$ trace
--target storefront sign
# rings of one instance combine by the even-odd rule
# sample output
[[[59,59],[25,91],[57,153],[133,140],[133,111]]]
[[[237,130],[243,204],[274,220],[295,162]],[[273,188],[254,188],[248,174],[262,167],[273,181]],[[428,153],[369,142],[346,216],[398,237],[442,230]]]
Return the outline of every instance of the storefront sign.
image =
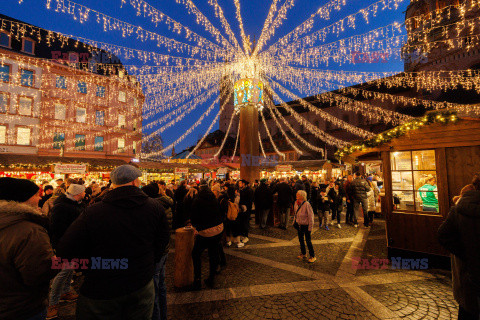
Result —
[[[175,168],[175,174],[178,175],[184,174],[188,174],[188,170],[189,172],[188,168]]]
[[[217,174],[220,175],[225,175],[228,171],[228,169],[226,168],[220,168],[217,170]]]
[[[277,165],[276,167],[276,171],[281,172],[288,172],[292,171],[292,165]]]
[[[55,170],[54,168],[55,173],[60,174],[85,174],[86,172],[87,165],[85,164],[55,164]]]

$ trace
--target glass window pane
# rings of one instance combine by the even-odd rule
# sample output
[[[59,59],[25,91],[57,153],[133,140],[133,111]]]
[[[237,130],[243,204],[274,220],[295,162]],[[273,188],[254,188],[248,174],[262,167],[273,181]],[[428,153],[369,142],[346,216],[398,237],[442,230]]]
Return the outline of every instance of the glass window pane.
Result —
[[[417,172],[415,173],[418,180],[415,184],[418,188],[415,195],[418,203],[417,206],[420,211],[433,211],[438,212],[438,196],[435,172],[424,172]]]
[[[99,97],[105,97],[105,87],[103,86],[97,86],[96,96]]]
[[[126,115],[119,115],[118,119],[118,123],[119,127],[124,127],[126,123],[125,116]]]
[[[124,152],[125,144],[125,139],[123,138],[119,138],[118,141],[118,149],[120,152]]]
[[[85,150],[85,135],[83,135],[77,134],[75,137],[75,149],[78,150]]]
[[[405,152],[392,152],[390,153],[391,159],[391,165],[392,171],[395,170],[410,170],[412,169],[411,164],[411,153],[412,152],[409,151]]]
[[[56,149],[60,149],[64,146],[65,134],[63,133],[55,133],[53,141],[53,148]]]
[[[32,114],[32,108],[33,98],[21,97],[19,99],[19,108],[18,113],[21,115],[26,115],[28,116]]]
[[[435,170],[436,168],[435,157],[435,151],[433,150],[424,150],[420,151],[414,151],[412,152],[413,162],[413,170]]]
[[[24,52],[25,52],[33,54],[33,50],[34,46],[33,41],[25,39],[24,40]]]
[[[413,211],[415,210],[414,205],[414,198],[413,191],[393,191],[393,197],[394,209],[397,210],[404,210]]]
[[[5,65],[0,65],[0,80],[4,82],[9,82],[10,70],[10,65],[7,65],[3,64]]]
[[[17,144],[20,145],[30,145],[30,128],[17,128]]]
[[[426,212],[439,212],[438,201],[438,192],[422,191],[418,191],[415,193],[416,209],[417,211]]]
[[[57,76],[56,79],[56,87],[59,88],[63,89],[67,89],[67,87],[66,78],[63,76]]]
[[[410,171],[400,171],[402,172],[397,171],[393,171],[392,174],[392,190],[412,190],[413,192],[413,185],[412,172]]]
[[[0,113],[4,113],[8,112],[9,107],[8,102],[8,95],[5,93],[0,93]]]
[[[87,92],[87,86],[85,82],[78,82],[78,92],[86,94]]]
[[[86,109],[84,108],[77,108],[76,113],[76,121],[81,123],[85,123],[86,121]]]
[[[104,111],[96,111],[96,115],[95,122],[96,125],[99,125],[103,126],[104,124]]]
[[[94,145],[94,150],[97,151],[103,151],[103,145],[104,139],[105,138],[96,136],[95,138]]]
[[[437,186],[436,185],[436,171],[414,171],[414,176],[415,190],[417,190],[424,186],[433,185]]]
[[[66,114],[66,109],[64,105],[55,105],[55,119],[58,120],[65,120]]]
[[[3,46],[8,47],[10,44],[10,36],[7,34],[2,32],[1,34],[0,32],[0,45]]]
[[[126,102],[126,93],[123,91],[119,91],[118,100],[121,102]]]
[[[5,144],[6,142],[6,126],[0,126],[0,144]]]
[[[21,73],[21,85],[26,86],[33,86],[33,71],[27,70],[23,70],[22,68]]]

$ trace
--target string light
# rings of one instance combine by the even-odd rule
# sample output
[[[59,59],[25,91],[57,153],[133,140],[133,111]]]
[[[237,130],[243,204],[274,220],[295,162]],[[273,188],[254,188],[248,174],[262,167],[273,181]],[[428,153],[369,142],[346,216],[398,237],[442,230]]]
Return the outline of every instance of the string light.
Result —
[[[264,124],[267,135],[270,141],[272,146],[277,154],[284,159],[285,159],[286,155],[278,150],[278,149],[275,143],[274,142],[270,132],[267,125],[264,117],[263,112],[260,112],[261,117],[263,124]]]
[[[260,132],[259,130],[258,135],[259,143],[261,151],[263,157],[266,158],[266,156],[263,145],[260,133]]]
[[[218,158],[220,154],[223,149],[226,142],[229,136],[230,131],[233,121],[236,116],[234,113],[231,118],[227,129],[225,133],[225,135],[221,144],[218,151],[215,153],[214,158]]]

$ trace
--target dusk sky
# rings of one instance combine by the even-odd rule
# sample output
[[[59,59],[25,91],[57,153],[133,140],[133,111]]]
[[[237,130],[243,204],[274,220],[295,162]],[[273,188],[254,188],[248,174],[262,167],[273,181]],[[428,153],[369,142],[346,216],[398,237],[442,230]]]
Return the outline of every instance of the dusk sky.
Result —
[[[1,0],[0,5],[0,12],[12,17],[43,28],[113,44],[149,51],[168,54],[165,49],[157,47],[154,42],[140,42],[135,36],[123,38],[120,32],[109,31],[104,33],[102,26],[96,22],[93,16],[86,22],[82,24],[72,19],[71,15],[55,12],[54,8],[57,0],[51,0],[52,9],[47,10],[46,6],[47,0],[24,0],[20,5],[18,0]],[[146,18],[137,16],[134,10],[127,0],[121,9],[121,0],[76,0],[77,3],[132,24],[139,25],[144,29],[185,42],[183,37],[174,34],[163,25],[157,27]],[[320,7],[330,1],[326,0],[297,0],[294,7],[288,11],[287,18],[266,46],[273,43],[305,20]],[[240,0],[242,11],[242,16],[246,34],[258,39],[270,6],[271,1]],[[390,10],[379,13],[376,17],[371,17],[368,25],[362,18],[358,17],[355,29],[346,28],[339,38],[343,38],[364,33],[370,30],[396,22],[403,23],[405,10],[410,0],[403,0],[397,10]],[[209,40],[214,40],[203,27],[196,24],[194,16],[189,14],[184,6],[174,0],[146,0],[150,4]],[[363,71],[403,71],[403,61],[392,59],[386,63],[363,63],[355,64],[319,66],[318,69]],[[313,30],[317,30],[349,15],[377,1],[374,0],[346,0],[346,5],[339,11],[333,11],[330,21],[317,18]],[[201,106],[174,126],[165,131],[162,135],[165,145],[169,144],[190,127],[205,110],[209,103],[205,106]],[[178,152],[195,143],[203,135],[215,116],[216,112],[212,112],[198,128],[174,149]],[[230,25],[237,36],[237,40],[241,42],[240,32],[235,14],[234,0],[218,0]],[[197,6],[213,24],[218,29],[223,31],[220,21],[216,18],[212,9],[207,0],[192,0]],[[139,61],[127,61],[121,57],[122,63],[140,65]],[[337,40],[337,36],[330,36],[326,43]],[[285,0],[280,0],[279,5],[283,4]],[[174,51],[170,55],[177,55]],[[285,101],[292,100],[285,97]],[[219,128],[217,123],[214,129]]]

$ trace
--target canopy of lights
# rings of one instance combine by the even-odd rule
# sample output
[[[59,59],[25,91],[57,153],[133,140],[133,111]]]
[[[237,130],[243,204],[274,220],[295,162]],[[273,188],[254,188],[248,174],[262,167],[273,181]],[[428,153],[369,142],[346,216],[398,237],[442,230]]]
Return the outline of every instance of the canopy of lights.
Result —
[[[132,37],[138,40],[138,47],[132,48],[61,33],[61,29],[42,38],[39,29],[18,23],[2,24],[3,28],[20,38],[26,34],[40,42],[53,43],[70,37],[92,48],[100,48],[124,59],[138,59],[142,64],[123,65],[127,73],[140,83],[145,97],[142,125],[144,142],[170,129],[178,133],[178,137],[160,150],[141,154],[144,159],[167,154],[196,130],[210,114],[218,112],[190,155],[194,153],[214,127],[228,102],[233,98],[238,112],[243,103],[252,102],[257,103],[267,135],[277,153],[284,156],[276,146],[266,123],[265,115],[269,115],[290,146],[297,152],[323,152],[322,148],[305,140],[285,118],[279,107],[310,133],[328,145],[344,148],[349,147],[348,143],[327,133],[285,102],[294,99],[305,109],[337,128],[343,129],[361,139],[374,138],[374,133],[355,126],[301,97],[314,96],[319,101],[341,109],[362,114],[366,118],[397,126],[412,121],[412,117],[364,100],[371,99],[413,107],[420,106],[430,109],[450,109],[478,114],[480,110],[477,105],[467,105],[396,95],[350,85],[369,82],[370,87],[402,87],[428,91],[462,88],[480,93],[480,71],[472,70],[406,72],[368,72],[330,70],[329,64],[347,65],[352,63],[352,56],[359,52],[380,58],[384,55],[401,60],[410,52],[428,53],[436,48],[472,50],[480,45],[480,34],[476,34],[479,16],[470,17],[469,13],[480,9],[480,0],[470,0],[406,19],[404,23],[394,22],[367,32],[348,37],[342,36],[346,29],[355,30],[357,23],[367,23],[376,17],[379,12],[398,10],[400,4],[409,0],[355,1],[355,12],[333,22],[332,14],[340,15],[350,0],[329,0],[309,15],[287,34],[277,35],[276,31],[286,20],[289,12],[300,0],[272,0],[260,36],[254,41],[245,33],[242,15],[241,0],[233,0],[238,34],[233,33],[232,26],[218,0],[208,0],[208,4],[218,20],[214,25],[192,0],[174,0],[185,8],[185,21],[174,20],[147,0],[120,0],[121,7],[131,9],[132,15],[145,18],[147,22],[142,26],[123,21],[70,0],[45,0],[46,7],[56,14],[70,16],[75,23],[95,22],[102,26],[104,32],[117,36]],[[183,123],[186,116],[195,111],[203,111],[194,123]],[[187,26],[187,21],[202,27],[209,36],[202,36]],[[446,36],[433,41],[426,35],[437,29]],[[172,35],[155,33],[157,25],[167,26]],[[157,46],[155,51],[142,50],[142,43],[151,42]],[[90,81],[86,76],[73,75],[66,81]],[[131,85],[131,78],[117,77],[118,84]],[[443,20],[449,18],[453,11],[460,17],[446,25]],[[24,64],[39,64],[38,59],[25,58]],[[234,112],[227,127],[230,132],[234,118],[239,114]],[[216,156],[220,154],[227,138],[227,133]],[[336,41],[326,42],[332,35],[337,37]],[[44,74],[48,81],[55,81],[54,77]],[[295,142],[287,135],[288,131],[295,136]],[[108,71],[109,65],[97,65]],[[0,61],[7,59],[0,55]]]

